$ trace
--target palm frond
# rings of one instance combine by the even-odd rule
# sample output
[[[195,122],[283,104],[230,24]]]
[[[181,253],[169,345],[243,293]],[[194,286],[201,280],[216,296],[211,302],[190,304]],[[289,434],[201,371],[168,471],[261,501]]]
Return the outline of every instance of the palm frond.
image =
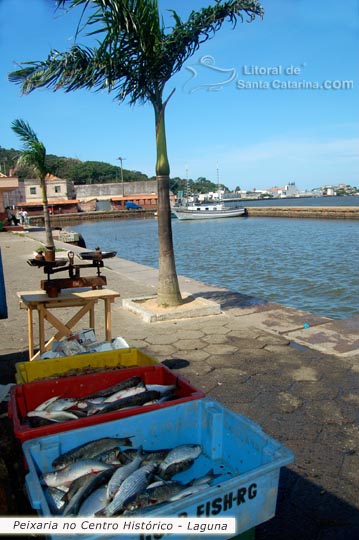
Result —
[[[235,26],[239,20],[251,21],[264,14],[262,7],[258,0],[215,0],[215,4],[197,11],[192,11],[184,22],[174,10],[170,10],[173,20],[173,27],[168,30],[159,16],[158,0],[58,0],[58,5],[69,9],[82,6],[83,12],[88,9],[89,15],[83,26],[89,36],[96,36],[99,44],[92,49],[75,44],[68,52],[61,53],[53,49],[45,61],[21,63],[21,68],[7,75],[10,81],[21,85],[22,92],[26,94],[40,87],[46,87],[55,91],[61,89],[67,92],[78,89],[109,90],[120,103],[128,97],[130,104],[149,101],[154,102],[162,99],[163,90],[168,81],[198,49],[203,42],[213,37],[226,21]]]
[[[46,178],[47,170],[45,163],[46,155],[46,149],[43,143],[38,138],[34,131],[27,122],[21,119],[17,119],[12,122],[11,127],[15,133],[19,136],[24,145],[24,148],[18,162],[19,165],[25,164],[33,167],[33,168],[40,179]]]

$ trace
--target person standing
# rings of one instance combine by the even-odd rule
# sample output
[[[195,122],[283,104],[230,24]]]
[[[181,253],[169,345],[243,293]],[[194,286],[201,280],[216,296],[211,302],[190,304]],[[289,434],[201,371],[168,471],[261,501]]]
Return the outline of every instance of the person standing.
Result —
[[[16,226],[17,225],[18,225],[19,220],[18,220],[10,207],[8,206],[6,209],[8,221],[10,225],[12,224]]]

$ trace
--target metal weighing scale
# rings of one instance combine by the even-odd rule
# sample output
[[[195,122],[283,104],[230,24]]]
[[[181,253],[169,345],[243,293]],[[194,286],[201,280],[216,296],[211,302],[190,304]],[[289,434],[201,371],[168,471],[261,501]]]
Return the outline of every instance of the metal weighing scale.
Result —
[[[48,297],[57,297],[59,293],[62,289],[90,287],[93,289],[100,289],[107,284],[106,276],[101,275],[101,268],[104,266],[103,259],[115,257],[117,253],[116,251],[103,252],[97,247],[95,251],[81,252],[76,255],[82,260],[92,262],[85,264],[74,264],[74,251],[69,251],[67,258],[59,258],[52,261],[46,261],[44,255],[42,254],[27,261],[30,266],[43,267],[44,273],[48,275],[46,280],[41,280],[40,287],[47,292]],[[80,271],[84,268],[96,268],[97,272],[97,276],[80,276]],[[60,272],[64,272],[68,270],[68,277],[53,279],[51,276]]]

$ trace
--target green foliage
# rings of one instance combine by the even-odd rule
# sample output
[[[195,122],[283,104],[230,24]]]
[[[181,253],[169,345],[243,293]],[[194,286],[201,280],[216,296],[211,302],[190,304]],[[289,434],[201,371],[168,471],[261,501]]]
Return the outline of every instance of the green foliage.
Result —
[[[72,158],[62,157],[50,154],[45,157],[46,169],[59,178],[71,180],[76,185],[84,184],[105,183],[118,182],[120,178],[120,167],[103,162],[95,161],[82,161]],[[37,175],[32,167],[18,162],[22,151],[17,150],[0,148],[0,163],[3,174],[9,174],[10,169],[14,168],[20,180],[28,178],[32,178]],[[129,182],[141,180],[148,180],[148,176],[140,171],[134,171],[123,169],[123,178],[125,182]]]
[[[79,23],[78,32],[98,38],[98,46],[92,49],[75,44],[69,51],[62,53],[56,50],[51,50],[46,60],[21,63],[22,68],[9,74],[9,81],[21,84],[23,93],[29,93],[37,88],[46,87],[55,90],[63,89],[67,92],[82,88],[112,91],[119,103],[128,98],[131,104],[150,101],[158,112],[162,109],[162,96],[165,85],[168,81],[199,48],[202,43],[213,37],[227,20],[235,27],[238,20],[253,20],[264,13],[258,0],[233,0],[225,1],[217,0],[214,4],[197,11],[191,11],[187,21],[182,21],[175,11],[170,10],[173,21],[172,27],[166,24],[159,13],[158,0],[91,0],[61,0],[57,3],[72,8],[80,6],[89,13],[88,19]]]
[[[44,215],[44,221],[46,237],[46,249],[52,253],[55,247],[53,238],[48,205],[46,181],[46,175],[49,172],[46,165],[46,150],[45,146],[38,138],[35,132],[28,123],[21,119],[17,119],[12,122],[11,127],[14,132],[18,135],[23,144],[23,149],[18,160],[19,165],[23,164],[31,166],[40,180]]]
[[[18,160],[18,164],[21,166],[22,164],[33,168],[37,176],[42,180],[44,179],[48,171],[47,169],[45,160],[46,156],[46,149],[43,143],[38,138],[36,134],[27,122],[21,119],[16,119],[11,123],[12,130],[17,134],[24,145],[23,149]]]
[[[200,177],[196,180],[190,179],[184,179],[177,177],[170,180],[170,189],[176,196],[179,192],[183,192],[184,197],[193,195],[198,194],[204,194],[210,192],[218,192],[218,184],[204,177]],[[222,184],[220,184],[219,188],[226,191],[230,191],[227,187]]]

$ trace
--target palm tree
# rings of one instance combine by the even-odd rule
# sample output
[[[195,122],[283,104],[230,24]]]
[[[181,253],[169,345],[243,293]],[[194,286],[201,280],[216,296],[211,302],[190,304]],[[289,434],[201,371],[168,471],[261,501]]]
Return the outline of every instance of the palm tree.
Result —
[[[40,181],[42,196],[46,242],[46,247],[45,258],[48,260],[54,260],[55,256],[55,249],[51,226],[48,204],[46,181],[46,176],[48,172],[45,161],[46,159],[46,149],[44,145],[38,138],[36,134],[27,122],[21,119],[17,119],[12,122],[11,126],[13,130],[24,144],[24,149],[18,161],[18,165],[25,164],[23,165],[31,166]]]
[[[21,63],[22,68],[9,74],[9,81],[21,84],[22,92],[26,94],[38,88],[45,87],[55,90],[63,89],[67,92],[83,88],[109,91],[115,93],[115,98],[120,104],[127,98],[131,104],[150,102],[154,109],[157,157],[156,164],[156,175],[158,186],[159,283],[157,293],[159,306],[173,306],[182,303],[176,271],[172,237],[169,185],[170,170],[167,149],[165,125],[165,109],[174,89],[165,100],[163,96],[166,83],[181,69],[185,61],[195,53],[203,42],[212,37],[227,20],[234,25],[245,17],[250,21],[263,14],[258,0],[215,0],[214,5],[190,13],[187,20],[183,22],[175,11],[170,10],[174,24],[170,29],[159,14],[158,0],[58,0],[59,7],[68,4],[71,9],[83,5],[80,32],[87,28],[87,36],[98,37],[97,46],[90,48],[74,44],[68,52],[61,53],[53,49],[46,60]],[[82,21],[86,9],[90,11],[86,22]]]

